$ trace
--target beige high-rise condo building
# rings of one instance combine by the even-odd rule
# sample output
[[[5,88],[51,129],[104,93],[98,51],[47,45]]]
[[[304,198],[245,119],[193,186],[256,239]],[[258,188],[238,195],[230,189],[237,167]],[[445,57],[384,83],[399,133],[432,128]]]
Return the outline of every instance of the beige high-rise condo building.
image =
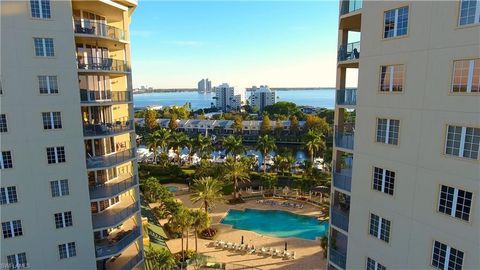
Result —
[[[47,0],[1,1],[1,112],[0,116],[1,148],[0,166],[1,178],[1,221],[2,225],[1,254],[2,267],[41,269],[128,269],[143,268],[143,251],[135,148],[130,61],[129,27],[131,15],[137,4],[136,0],[55,1]]]
[[[328,263],[328,269],[366,269],[371,270],[394,269],[480,269],[480,164],[479,159],[480,123],[480,1],[365,1],[347,0],[340,3],[338,42],[339,46],[337,66],[334,157]],[[353,69],[358,69],[358,89],[345,88],[345,82]]]

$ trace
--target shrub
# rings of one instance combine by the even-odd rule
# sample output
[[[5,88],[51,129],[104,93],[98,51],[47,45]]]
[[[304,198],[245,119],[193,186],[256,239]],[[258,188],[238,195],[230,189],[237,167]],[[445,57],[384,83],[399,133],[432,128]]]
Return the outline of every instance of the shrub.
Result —
[[[214,240],[216,238],[217,234],[217,229],[211,228],[207,228],[200,232],[199,237],[203,239],[212,240]]]

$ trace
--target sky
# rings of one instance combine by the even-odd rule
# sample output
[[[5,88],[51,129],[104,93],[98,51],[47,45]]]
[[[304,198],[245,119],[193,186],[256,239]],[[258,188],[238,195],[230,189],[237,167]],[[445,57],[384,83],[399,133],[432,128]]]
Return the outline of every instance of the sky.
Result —
[[[225,82],[237,87],[249,87],[253,85],[268,85],[272,87],[335,87],[338,16],[338,1],[278,1],[227,1],[139,1],[138,6],[134,12],[130,28],[132,66],[134,87],[147,86],[157,88],[196,88],[198,80],[208,77],[214,86]]]

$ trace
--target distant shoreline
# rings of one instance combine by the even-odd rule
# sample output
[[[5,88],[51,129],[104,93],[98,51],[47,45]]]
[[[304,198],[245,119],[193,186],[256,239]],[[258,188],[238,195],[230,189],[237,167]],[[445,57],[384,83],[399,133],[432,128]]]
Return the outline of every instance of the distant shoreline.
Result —
[[[184,88],[180,89],[162,89],[144,90],[140,90],[133,93],[134,94],[156,93],[160,93],[179,92],[197,92],[198,90],[194,88]],[[282,87],[280,88],[271,88],[272,90],[281,91],[288,91],[307,90],[331,90],[336,88],[334,87]],[[247,92],[251,91],[251,87],[246,89]],[[214,93],[213,91],[210,93]]]

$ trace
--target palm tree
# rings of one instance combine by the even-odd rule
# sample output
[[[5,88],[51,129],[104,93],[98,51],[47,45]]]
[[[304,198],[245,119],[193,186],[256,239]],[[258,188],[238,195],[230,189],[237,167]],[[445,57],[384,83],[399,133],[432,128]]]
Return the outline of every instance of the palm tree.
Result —
[[[198,253],[198,245],[197,241],[198,237],[198,233],[205,229],[209,227],[211,221],[209,217],[207,212],[205,212],[198,210],[191,210],[190,213],[192,217],[193,222],[192,223],[192,228],[194,229],[195,241],[195,252]]]
[[[315,153],[319,151],[323,151],[326,147],[325,142],[322,136],[315,133],[314,131],[310,130],[306,135],[305,145],[306,149],[309,153],[311,160],[312,164],[314,162],[315,154]]]
[[[191,190],[190,200],[194,203],[201,201],[202,202],[202,206],[207,214],[208,216],[208,208],[215,205],[214,204],[223,200],[222,189],[222,183],[216,179],[211,177],[201,177],[201,178],[194,180]]]
[[[233,186],[234,198],[237,199],[238,197],[238,184],[241,180],[241,182],[245,181],[249,181],[249,176],[247,172],[248,170],[243,162],[237,162],[235,158],[227,158],[227,160],[225,163],[225,168],[226,172],[224,176],[224,179],[229,182],[233,182]]]
[[[160,141],[159,145],[158,145],[164,153],[168,150],[168,148],[172,134],[170,130],[163,128],[157,131],[156,132],[158,137]]]
[[[205,136],[201,134],[199,134],[196,139],[194,144],[196,147],[199,153],[202,158],[208,155],[209,155],[213,148],[212,143],[212,141],[210,137]]]
[[[256,150],[261,151],[265,160],[266,155],[271,151],[276,149],[275,139],[274,138],[269,136],[270,135],[264,135],[257,138]],[[264,167],[264,173],[266,173],[266,164]]]
[[[187,252],[188,250],[188,231],[190,228],[192,224],[192,219],[188,209],[184,207],[182,207],[178,212],[177,214],[173,216],[172,221],[172,227],[176,229],[177,231],[181,233],[181,245],[182,261],[185,261],[184,242],[184,232],[187,231]]]
[[[174,257],[170,252],[169,250],[163,248],[159,249],[154,249],[151,245],[146,249],[145,250],[145,258],[146,264],[148,264],[150,269],[162,269],[160,270],[166,269],[164,270],[172,269],[176,266],[176,262]]]
[[[189,139],[187,135],[181,132],[173,132],[172,135],[171,144],[174,149],[174,150],[177,155],[177,159],[179,165],[180,163],[180,152],[183,147],[188,146],[189,142]]]
[[[227,154],[229,154],[235,157],[240,154],[242,154],[245,150],[245,149],[242,142],[242,138],[238,136],[230,135],[223,139],[222,145],[225,149]]]
[[[146,139],[146,144],[149,149],[154,152],[154,162],[156,162],[157,156],[157,149],[158,147],[161,143],[161,138],[159,133],[157,132],[159,131],[155,131],[147,136]]]

